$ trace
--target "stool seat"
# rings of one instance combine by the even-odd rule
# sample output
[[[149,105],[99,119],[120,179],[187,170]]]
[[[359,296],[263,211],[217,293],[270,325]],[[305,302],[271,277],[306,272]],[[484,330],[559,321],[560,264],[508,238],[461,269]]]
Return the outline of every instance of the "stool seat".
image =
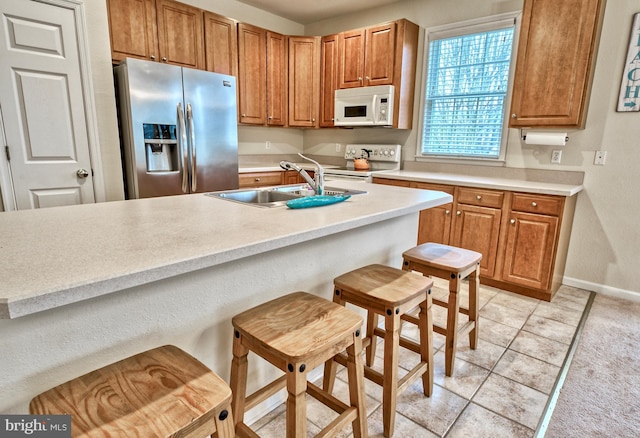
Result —
[[[426,396],[430,396],[433,388],[433,361],[430,289],[434,281],[420,275],[383,265],[373,264],[346,273],[334,279],[335,292],[333,301],[344,306],[348,303],[367,310],[367,336],[363,341],[366,348],[366,363],[364,371],[365,377],[383,387],[383,432],[386,437],[392,437],[394,430],[397,396],[419,377],[422,377],[423,391]],[[420,362],[401,379],[398,378],[398,368],[399,346],[420,354]],[[331,392],[337,369],[335,363],[345,364],[345,358],[339,355],[325,364],[324,388]],[[384,338],[384,365],[382,374],[372,368],[378,336]],[[408,320],[419,326],[419,341],[400,336],[401,320]],[[380,329],[377,323],[379,314],[384,317],[384,330]],[[417,318],[408,313],[415,308],[421,309]]]
[[[442,244],[432,243],[425,243],[404,252],[402,257],[407,261],[413,261],[433,267],[454,272],[461,272],[475,267],[482,258],[482,254],[474,251]]]
[[[286,405],[286,434],[287,438],[306,437],[306,393],[328,406],[340,415],[323,430],[323,436],[334,436],[342,428],[351,422],[354,437],[367,437],[363,368],[361,355],[362,349],[361,329],[363,322],[359,315],[330,301],[305,292],[295,292],[252,308],[233,317],[232,322],[234,329],[233,356],[231,372],[232,402],[237,434],[241,436],[256,436],[254,432],[244,423],[244,413],[286,386],[288,394]],[[349,355],[348,369],[350,406],[344,403],[307,381],[307,373],[345,349]],[[249,350],[283,371],[285,375],[247,396],[246,391],[248,364],[247,358]]]
[[[231,413],[231,389],[222,379],[197,360],[175,346],[168,345],[138,354],[94,371],[55,387],[33,398],[30,404],[30,413],[39,415],[64,414],[71,415],[73,437],[103,436],[116,437],[162,437],[175,436],[200,438],[217,432],[219,437],[234,437],[234,424]]]
[[[445,375],[451,377],[453,373],[458,333],[469,334],[470,349],[475,349],[478,341],[478,299],[481,253],[452,246],[434,243],[427,243],[411,248],[403,253],[403,270],[419,272],[426,276],[431,276],[446,279],[449,283],[449,294],[446,302],[433,298],[433,304],[447,308],[447,317],[446,328],[433,323],[433,331],[445,336]],[[459,294],[462,280],[469,277],[469,307],[464,307],[459,305]],[[458,329],[458,316],[459,312],[468,316],[468,322]]]

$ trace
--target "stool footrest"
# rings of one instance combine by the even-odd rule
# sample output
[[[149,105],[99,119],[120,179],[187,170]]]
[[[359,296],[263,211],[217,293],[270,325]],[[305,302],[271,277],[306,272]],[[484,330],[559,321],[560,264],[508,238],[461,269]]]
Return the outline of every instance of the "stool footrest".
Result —
[[[423,361],[417,365],[407,374],[398,381],[398,393],[401,393],[419,377],[420,377],[427,371],[428,367],[428,363]]]
[[[417,353],[420,354],[420,346],[417,342],[410,340],[406,337],[400,336],[399,339],[399,345],[402,347]],[[384,339],[385,331],[378,327],[373,330],[375,335]],[[412,317],[409,317],[405,320],[412,322]],[[415,324],[419,324],[417,318]],[[404,319],[405,314],[401,319]],[[367,339],[371,342],[369,338],[365,338]]]
[[[245,438],[259,438],[261,437],[246,425],[246,424],[242,422],[243,423],[238,423],[236,426],[236,437]]]
[[[338,399],[314,384],[307,382],[307,388],[306,392],[320,402],[339,414],[340,415],[336,418],[319,433],[316,437],[334,436],[357,418],[357,411],[356,407],[347,405]]]
[[[434,298],[432,301],[434,305],[437,305],[441,307],[448,308],[448,302],[437,299]],[[469,310],[467,307],[459,306],[459,310],[458,308],[459,313],[469,316]]]
[[[269,384],[258,390],[252,394],[246,397],[245,402],[245,412],[256,406],[265,400],[279,391],[286,387],[286,375],[283,376],[275,380]]]

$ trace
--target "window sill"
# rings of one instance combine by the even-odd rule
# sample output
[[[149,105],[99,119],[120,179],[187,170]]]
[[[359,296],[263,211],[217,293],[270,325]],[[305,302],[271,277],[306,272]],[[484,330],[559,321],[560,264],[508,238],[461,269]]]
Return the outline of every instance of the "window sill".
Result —
[[[416,162],[433,163],[450,164],[473,165],[485,166],[502,167],[506,167],[506,161],[501,159],[466,158],[442,157],[426,157],[421,155],[417,155],[413,157]]]

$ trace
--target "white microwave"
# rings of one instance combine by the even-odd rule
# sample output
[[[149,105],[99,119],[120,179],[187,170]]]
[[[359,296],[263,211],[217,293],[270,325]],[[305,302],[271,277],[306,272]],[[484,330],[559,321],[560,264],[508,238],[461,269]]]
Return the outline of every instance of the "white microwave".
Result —
[[[375,86],[341,89],[335,91],[334,113],[334,126],[393,126],[394,94],[394,86],[390,85],[383,85],[381,86]]]

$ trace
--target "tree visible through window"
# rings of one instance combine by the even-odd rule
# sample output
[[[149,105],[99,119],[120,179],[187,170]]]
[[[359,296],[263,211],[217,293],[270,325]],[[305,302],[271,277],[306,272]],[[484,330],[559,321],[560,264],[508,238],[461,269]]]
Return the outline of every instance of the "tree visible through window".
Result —
[[[513,23],[511,27],[437,39],[430,39],[428,50],[428,65],[423,126],[422,155],[433,156],[496,159],[500,157],[504,119],[504,108],[508,87],[514,28]]]

